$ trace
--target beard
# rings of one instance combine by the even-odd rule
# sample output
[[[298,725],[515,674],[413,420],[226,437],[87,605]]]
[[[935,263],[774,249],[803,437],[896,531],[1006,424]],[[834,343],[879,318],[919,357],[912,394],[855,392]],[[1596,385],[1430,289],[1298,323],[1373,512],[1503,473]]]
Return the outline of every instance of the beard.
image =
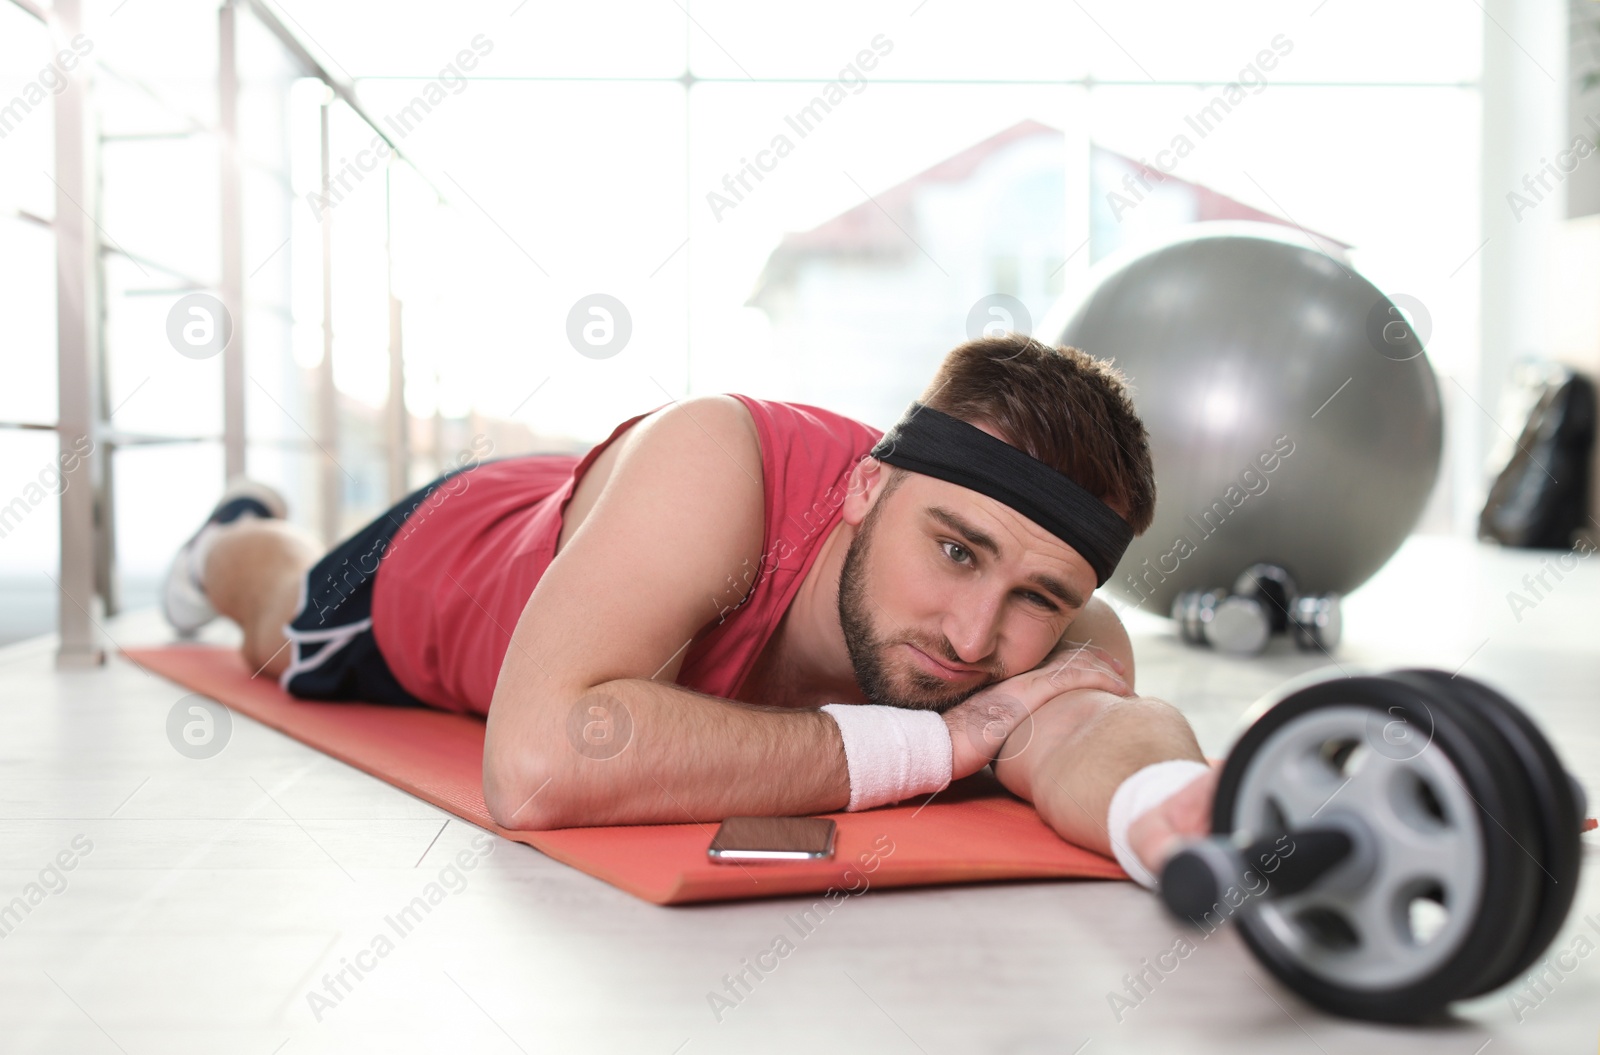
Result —
[[[922,670],[908,669],[899,676],[905,688],[898,687],[886,657],[898,642],[884,639],[878,632],[869,612],[872,604],[866,590],[866,571],[877,521],[888,495],[883,493],[868,512],[855,538],[849,544],[840,576],[838,594],[840,623],[858,686],[871,704],[945,713],[989,684],[989,678],[972,688],[952,689],[948,682]],[[930,656],[959,664],[960,660],[950,655],[951,649],[906,640]]]

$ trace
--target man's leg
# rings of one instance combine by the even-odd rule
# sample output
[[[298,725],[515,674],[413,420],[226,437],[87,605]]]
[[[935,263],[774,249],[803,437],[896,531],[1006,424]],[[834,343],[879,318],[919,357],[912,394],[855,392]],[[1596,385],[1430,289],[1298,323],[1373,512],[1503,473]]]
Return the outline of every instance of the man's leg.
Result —
[[[240,650],[252,671],[277,678],[288,666],[292,655],[282,628],[295,614],[305,573],[324,553],[323,547],[309,534],[278,519],[245,518],[217,527],[218,535],[206,554],[202,580],[206,597],[218,613],[238,623],[245,636]]]

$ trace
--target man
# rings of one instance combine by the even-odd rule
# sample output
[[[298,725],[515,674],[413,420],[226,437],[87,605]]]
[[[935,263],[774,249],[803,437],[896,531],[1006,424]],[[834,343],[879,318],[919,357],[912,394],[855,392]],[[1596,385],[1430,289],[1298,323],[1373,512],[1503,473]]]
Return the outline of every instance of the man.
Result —
[[[1134,662],[1127,635],[1109,606],[1095,597],[1132,537],[1152,523],[1155,495],[1147,437],[1115,369],[1079,351],[1012,335],[976,340],[949,352],[923,397],[887,435],[823,409],[726,395],[687,400],[626,421],[585,457],[533,456],[471,463],[423,489],[326,555],[283,522],[282,500],[259,485],[236,486],[173,563],[165,610],[181,631],[222,613],[242,626],[244,659],[302,697],[424,704],[487,715],[483,792],[494,820],[510,829],[717,820],[730,815],[796,815],[865,808],[930,794],[987,766],[1065,839],[1115,858],[1147,887],[1179,841],[1206,834],[1214,778],[1184,717],[1164,702],[1133,695]]]

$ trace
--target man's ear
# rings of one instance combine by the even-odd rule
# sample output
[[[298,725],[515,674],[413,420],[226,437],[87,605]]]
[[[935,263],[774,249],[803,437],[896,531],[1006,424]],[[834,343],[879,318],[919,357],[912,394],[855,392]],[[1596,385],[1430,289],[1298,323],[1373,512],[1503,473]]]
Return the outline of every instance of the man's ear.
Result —
[[[841,510],[842,519],[853,527],[859,527],[887,481],[889,474],[887,465],[870,456],[864,456],[853,466],[847,481],[846,497]]]

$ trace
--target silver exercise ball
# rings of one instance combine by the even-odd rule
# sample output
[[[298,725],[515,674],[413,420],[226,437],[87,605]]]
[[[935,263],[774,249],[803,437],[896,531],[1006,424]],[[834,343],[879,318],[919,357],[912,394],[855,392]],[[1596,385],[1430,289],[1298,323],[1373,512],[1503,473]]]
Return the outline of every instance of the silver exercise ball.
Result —
[[[1439,472],[1442,441],[1441,407],[1436,381],[1418,336],[1390,299],[1352,269],[1335,246],[1321,247],[1274,225],[1229,222],[1195,224],[1155,245],[1132,248],[1105,259],[1091,272],[1088,292],[1041,327],[1041,336],[1112,361],[1131,382],[1135,404],[1149,431],[1158,490],[1154,524],[1129,547],[1110,584],[1119,595],[1147,611],[1166,616],[1179,591],[1227,586],[1252,563],[1271,562],[1289,571],[1302,594],[1348,593],[1370,577],[1390,558],[1417,522]]]

